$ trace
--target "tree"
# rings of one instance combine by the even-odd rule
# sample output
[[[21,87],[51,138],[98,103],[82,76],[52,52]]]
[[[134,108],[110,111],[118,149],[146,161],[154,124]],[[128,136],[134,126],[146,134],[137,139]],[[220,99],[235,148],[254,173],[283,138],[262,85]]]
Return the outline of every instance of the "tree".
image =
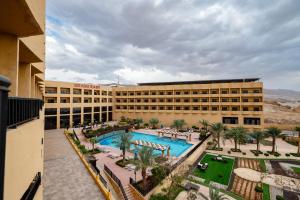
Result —
[[[154,156],[153,153],[153,149],[145,146],[144,146],[139,150],[138,155],[138,159],[135,161],[138,169],[141,169],[141,173],[143,181],[143,185],[145,189],[146,188],[147,168],[153,165]]]
[[[183,129],[181,128],[186,124],[184,120],[185,119],[177,119],[179,120],[175,120],[173,121],[173,125],[177,130],[178,131],[179,129]]]
[[[219,149],[220,147],[220,137],[221,133],[225,130],[225,126],[221,123],[213,123],[215,124],[211,124],[211,131],[216,138],[217,136],[217,143]]]
[[[97,143],[97,138],[95,137],[91,137],[93,138],[89,138],[91,139],[89,140],[92,145],[92,147],[93,153],[94,151],[95,147],[94,149],[95,143]]]
[[[209,128],[209,122],[206,120],[200,120],[199,122],[202,126],[202,127],[206,134],[207,133],[209,132],[208,126]]]
[[[276,138],[281,132],[281,130],[279,128],[275,127],[269,127],[266,132],[267,135],[272,137],[272,153],[273,153],[275,152]]]
[[[116,141],[113,142],[116,143],[118,147],[122,150],[123,164],[125,163],[125,157],[126,151],[130,149],[131,142],[132,136],[131,131],[130,133],[127,129],[125,132],[120,134]]]
[[[225,197],[225,196],[224,194],[220,194],[220,191],[217,189],[211,186],[209,188],[209,194],[210,200],[226,200],[229,198]]]
[[[153,129],[155,129],[159,123],[159,120],[157,118],[153,118],[151,119],[150,119],[149,123],[150,123]]]
[[[143,122],[143,119],[139,118],[135,119],[134,118],[134,123],[137,124],[137,128],[140,128],[140,124],[144,123]]]
[[[226,139],[233,139],[235,144],[235,150],[237,150],[237,144],[243,141],[245,141],[245,137],[247,130],[242,127],[235,127],[237,128],[228,129],[230,130],[226,131],[225,136]]]
[[[297,153],[300,154],[300,126],[296,126],[298,127],[295,127],[295,131],[299,132],[298,133],[298,149]]]
[[[259,131],[254,131],[251,135],[256,141],[257,147],[257,151],[261,150],[260,149],[259,146],[260,142],[265,136],[265,134],[263,132]]]

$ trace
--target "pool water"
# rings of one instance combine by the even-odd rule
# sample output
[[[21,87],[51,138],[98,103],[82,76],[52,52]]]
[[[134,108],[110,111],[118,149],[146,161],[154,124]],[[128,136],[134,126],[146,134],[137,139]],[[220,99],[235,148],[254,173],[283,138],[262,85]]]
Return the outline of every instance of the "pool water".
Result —
[[[178,157],[183,153],[189,148],[193,145],[188,143],[184,140],[180,139],[172,139],[164,137],[159,137],[155,135],[151,135],[137,132],[132,132],[132,141],[138,140],[142,140],[166,146],[170,146],[170,152],[171,156],[175,156]],[[107,137],[104,136],[99,142],[101,145],[105,145],[113,147],[118,148],[115,142],[118,138],[118,134],[114,134],[116,135],[110,135]],[[159,155],[161,155],[161,151],[157,150],[154,150],[154,154]],[[132,143],[131,148],[131,150],[135,148],[135,147]],[[168,151],[165,151],[165,156],[167,152]]]

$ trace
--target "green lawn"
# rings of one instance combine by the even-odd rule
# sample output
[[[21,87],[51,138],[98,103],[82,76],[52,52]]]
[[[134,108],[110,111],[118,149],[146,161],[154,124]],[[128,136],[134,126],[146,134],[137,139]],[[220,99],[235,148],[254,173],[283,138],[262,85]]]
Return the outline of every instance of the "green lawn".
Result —
[[[259,160],[259,164],[261,168],[262,172],[266,172],[266,168],[265,161],[261,159]]]
[[[291,167],[294,171],[296,173],[300,174],[300,168],[296,167]]]
[[[208,168],[204,171],[200,169],[196,168],[195,169],[193,173],[194,175],[204,179],[208,182],[211,181],[213,181],[221,184],[228,185],[231,173],[232,173],[234,163],[234,159],[224,158],[223,156],[223,159],[227,160],[227,163],[212,160],[213,157],[216,157],[213,155],[207,154],[202,158],[201,163],[208,163]]]
[[[263,189],[263,200],[270,200],[270,196],[269,185],[263,183],[262,187]]]

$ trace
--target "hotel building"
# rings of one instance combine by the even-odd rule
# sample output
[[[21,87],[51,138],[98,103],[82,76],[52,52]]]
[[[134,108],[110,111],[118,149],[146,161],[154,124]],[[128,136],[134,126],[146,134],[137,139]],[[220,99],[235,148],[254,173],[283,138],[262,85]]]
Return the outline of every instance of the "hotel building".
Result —
[[[142,118],[146,123],[152,118],[158,118],[163,125],[170,126],[175,119],[184,119],[188,126],[194,125],[199,126],[199,120],[207,120],[210,122],[221,122],[230,127],[243,126],[249,129],[259,129],[263,128],[263,83],[256,79],[231,79],[227,80],[191,81],[179,82],[141,83],[137,85],[127,86],[100,86],[81,84],[46,81],[46,94],[45,98],[46,106],[46,128],[60,128],[64,122],[71,126],[80,122],[81,124],[90,122],[95,120],[103,122],[113,120],[118,120],[123,116],[131,118]]]
[[[41,178],[43,175],[43,161],[44,115],[42,98],[44,93],[44,71],[45,49],[45,0],[2,0],[0,7],[0,112],[0,174],[0,199],[12,200],[23,199],[43,199],[42,193]]]
[[[45,129],[50,129],[61,128],[69,126],[71,127],[80,124],[88,124],[92,122],[105,122],[113,120],[113,88],[109,86],[101,85],[86,84],[74,83],[60,82],[50,81],[46,81],[45,98]]]

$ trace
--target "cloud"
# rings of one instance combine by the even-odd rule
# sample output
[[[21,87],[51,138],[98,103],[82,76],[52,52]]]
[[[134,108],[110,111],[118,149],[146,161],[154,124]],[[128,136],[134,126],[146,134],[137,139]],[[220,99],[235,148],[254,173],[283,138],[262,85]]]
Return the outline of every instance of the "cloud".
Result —
[[[48,69],[58,71],[62,69],[78,73],[83,73],[96,76],[100,80],[116,81],[119,74],[121,83],[136,83],[146,79],[150,82],[160,80],[182,80],[236,78],[261,77],[265,83],[266,87],[277,88],[299,89],[300,81],[297,77],[300,67],[300,2],[296,0],[260,1],[219,0],[183,0],[175,1],[171,0],[141,1],[131,0],[125,1],[115,0],[91,1],[52,0],[47,3],[47,46],[46,59]],[[64,79],[61,74],[55,73],[57,77]]]

